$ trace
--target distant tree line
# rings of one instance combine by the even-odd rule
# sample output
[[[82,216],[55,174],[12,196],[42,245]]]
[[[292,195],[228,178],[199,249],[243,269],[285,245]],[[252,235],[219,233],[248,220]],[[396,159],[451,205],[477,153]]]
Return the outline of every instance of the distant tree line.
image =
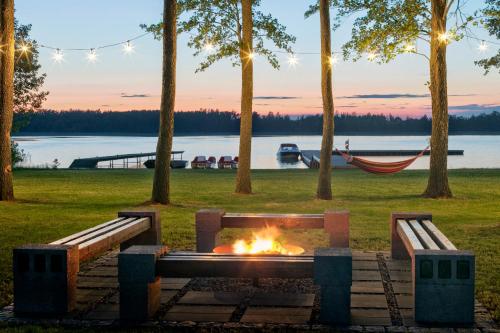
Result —
[[[48,110],[31,113],[28,125],[15,134],[29,133],[98,134],[128,134],[149,135],[158,133],[158,111],[143,110],[139,111],[113,112],[72,110],[63,112]],[[394,135],[413,134],[431,134],[431,118],[424,116],[420,118],[405,118],[373,114],[358,115],[354,114],[337,114],[335,118],[336,134],[377,134],[381,135],[390,134]],[[175,135],[182,135],[239,134],[239,115],[235,112],[212,110],[200,110],[189,112],[175,112]],[[322,128],[322,115],[310,115],[294,117],[277,113],[269,113],[265,115],[253,113],[253,130],[255,134],[299,134],[320,135]],[[457,116],[450,116],[450,134],[483,133],[500,134],[500,112],[495,111],[489,114],[482,114],[469,117]]]

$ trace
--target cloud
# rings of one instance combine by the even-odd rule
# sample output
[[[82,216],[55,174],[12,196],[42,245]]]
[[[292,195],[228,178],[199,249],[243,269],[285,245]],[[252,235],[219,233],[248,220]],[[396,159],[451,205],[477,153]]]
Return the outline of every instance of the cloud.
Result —
[[[492,104],[467,104],[465,105],[459,105],[449,106],[449,110],[452,111],[457,111],[453,113],[455,114],[459,114],[463,116],[470,116],[479,114],[484,113],[491,113],[495,111],[496,111],[500,112],[500,105]]]
[[[286,100],[301,99],[301,97],[293,96],[257,96],[253,98],[255,99],[253,100]]]
[[[123,98],[147,98],[152,97],[148,94],[132,94],[122,93],[121,96]]]
[[[391,93],[387,94],[360,94],[356,95],[344,96],[339,97],[339,98],[344,99],[387,99],[408,98],[423,98],[430,97],[430,95],[428,94],[406,94]]]

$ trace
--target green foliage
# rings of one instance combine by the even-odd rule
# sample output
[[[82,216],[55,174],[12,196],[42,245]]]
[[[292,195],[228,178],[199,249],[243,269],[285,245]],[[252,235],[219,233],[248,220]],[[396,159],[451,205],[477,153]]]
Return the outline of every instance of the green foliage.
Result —
[[[13,127],[13,132],[17,132],[21,128],[26,125],[29,120],[29,114],[40,109],[49,92],[41,91],[47,74],[40,74],[41,65],[39,63],[39,55],[37,42],[30,38],[31,25],[21,25],[15,20],[15,39],[16,47],[15,62],[14,85],[14,111],[17,115]],[[25,52],[20,49],[24,45],[30,48]]]
[[[482,22],[488,31],[490,35],[500,40],[500,0],[486,0],[486,6],[483,10],[482,13],[485,17]],[[483,59],[475,63],[485,69],[485,74],[488,74],[491,69],[496,68],[500,71],[500,48],[496,54],[490,58]]]
[[[366,53],[376,54],[375,62],[383,63],[391,61],[398,55],[404,53],[418,54],[428,58],[424,53],[420,52],[416,42],[423,42],[428,43],[430,38],[431,1],[426,0],[331,0],[331,7],[335,11],[333,27],[338,28],[344,18],[355,16],[351,40],[342,46],[344,59],[352,58],[357,61]],[[449,6],[448,17],[454,19],[452,26],[449,30],[451,39],[457,41],[464,37],[468,27],[474,22],[474,16],[461,13],[462,5],[459,0],[454,6]],[[312,4],[305,14],[306,18],[317,12],[319,8],[317,4]],[[452,0],[448,0],[449,5],[454,5]]]
[[[225,58],[231,59],[233,66],[241,65],[240,50],[242,43],[242,29],[241,2],[237,0],[178,0],[179,14],[178,33],[190,33],[188,45],[195,50],[194,56],[205,56],[196,71],[204,71],[216,62]],[[279,68],[279,62],[275,52],[265,46],[265,41],[271,41],[276,48],[292,53],[291,45],[295,42],[296,38],[286,32],[286,28],[275,18],[258,10],[261,0],[254,0],[252,4],[254,9],[253,18],[254,29],[253,36],[254,47],[253,52],[264,57],[275,68]],[[162,23],[140,26],[145,29],[154,33],[157,39],[161,39]],[[212,46],[207,49],[207,45]]]
[[[18,143],[11,141],[11,151],[12,165],[14,165],[14,166],[19,163],[24,161],[26,159],[26,155],[24,151],[24,150],[19,147]]]

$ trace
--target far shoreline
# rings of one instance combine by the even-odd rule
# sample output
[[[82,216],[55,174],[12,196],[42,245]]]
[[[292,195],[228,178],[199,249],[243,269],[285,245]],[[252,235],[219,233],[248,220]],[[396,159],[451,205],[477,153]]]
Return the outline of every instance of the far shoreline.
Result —
[[[94,136],[123,137],[157,137],[158,133],[145,133],[123,132],[48,132],[21,132],[12,134],[12,138],[21,137],[61,137],[65,138],[72,137],[90,137]],[[430,136],[431,133],[414,132],[410,133],[397,132],[392,133],[372,131],[363,133],[355,132],[339,132],[334,134],[337,136],[392,136]],[[292,136],[321,136],[321,133],[298,133],[294,132],[276,133],[267,133],[254,133],[252,137],[269,137]],[[197,131],[192,133],[186,133],[174,134],[174,137],[205,136],[239,136],[239,133],[229,132],[201,133]],[[491,132],[485,131],[465,131],[463,132],[453,132],[449,133],[449,136],[465,136],[469,135],[488,136],[495,136],[500,135],[500,131],[495,131]]]

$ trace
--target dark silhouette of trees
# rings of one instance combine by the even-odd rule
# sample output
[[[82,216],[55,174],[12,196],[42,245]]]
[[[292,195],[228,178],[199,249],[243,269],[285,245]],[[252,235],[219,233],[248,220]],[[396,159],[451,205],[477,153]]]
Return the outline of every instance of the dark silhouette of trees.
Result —
[[[159,128],[158,123],[159,111],[136,111],[118,112],[86,111],[76,110],[60,112],[49,110],[44,110],[32,114],[29,124],[17,134],[62,134],[71,135],[84,134],[131,135],[157,135]],[[335,113],[335,135],[429,135],[431,131],[431,118],[426,116],[419,118],[404,118],[396,116],[376,114],[368,114],[364,115]],[[239,114],[235,112],[212,110],[199,110],[186,112],[176,112],[174,116],[175,127],[174,131],[176,135],[192,135],[239,134]],[[276,113],[261,115],[253,112],[253,130],[255,134],[276,135],[296,134],[311,135],[322,135],[322,115],[312,115],[293,117]],[[500,134],[500,110],[487,114],[482,114],[469,117],[457,116],[449,116],[450,134]]]

